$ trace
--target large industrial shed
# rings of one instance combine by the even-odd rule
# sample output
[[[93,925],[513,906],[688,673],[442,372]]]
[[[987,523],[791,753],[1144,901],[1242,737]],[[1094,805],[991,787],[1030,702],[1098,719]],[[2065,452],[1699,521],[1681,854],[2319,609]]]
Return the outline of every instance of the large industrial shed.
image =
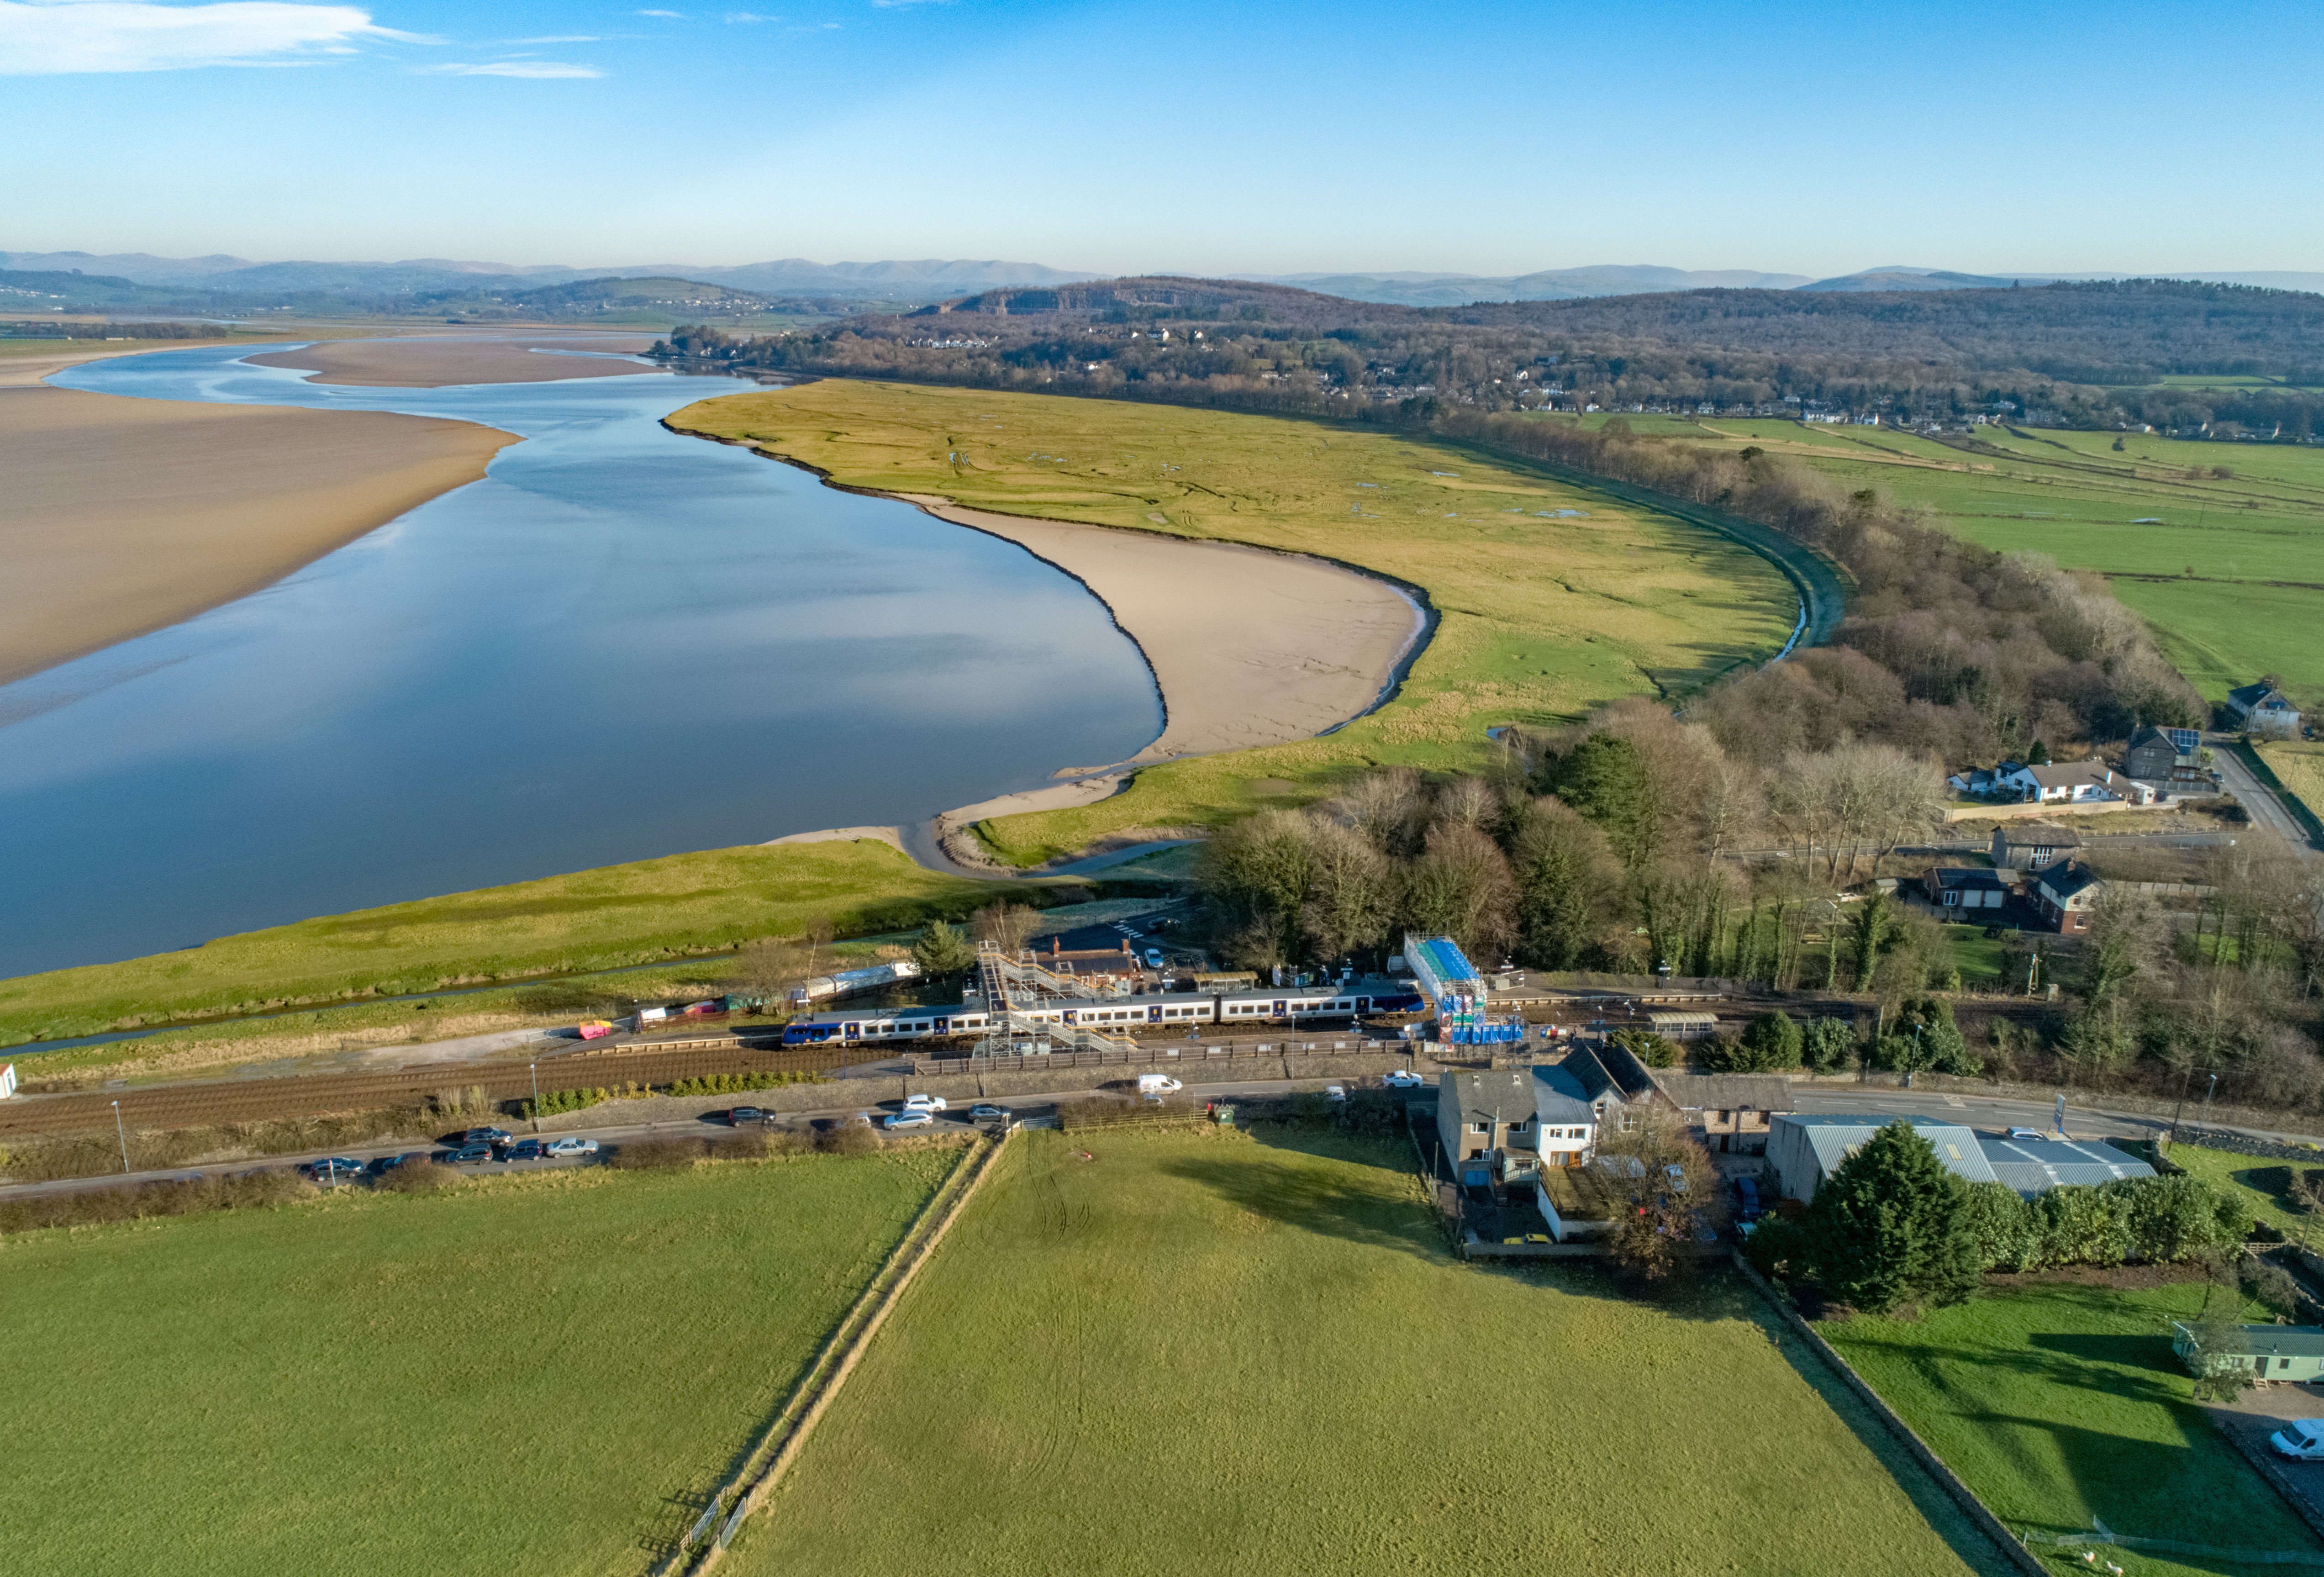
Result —
[[[1766,1156],[1785,1195],[1805,1203],[1822,1181],[1881,1128],[1897,1120],[1906,1122],[1931,1142],[1947,1169],[1972,1183],[2000,1183],[2028,1197],[2065,1185],[2095,1185],[2126,1177],[2153,1176],[2152,1167],[2103,1142],[1983,1136],[1959,1123],[1922,1115],[1820,1115],[1778,1114],[1771,1120]]]

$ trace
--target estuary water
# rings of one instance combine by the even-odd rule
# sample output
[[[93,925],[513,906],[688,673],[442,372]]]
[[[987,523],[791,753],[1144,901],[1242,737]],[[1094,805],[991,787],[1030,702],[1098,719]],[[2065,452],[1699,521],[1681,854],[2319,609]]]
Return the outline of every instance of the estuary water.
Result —
[[[1046,781],[1060,767],[1126,760],[1160,732],[1161,703],[1139,650],[1079,583],[1010,543],[928,518],[907,504],[846,493],[745,450],[669,433],[658,420],[693,400],[756,386],[738,380],[656,375],[430,390],[335,388],[210,348],[94,362],[53,378],[62,386],[126,396],[407,412],[471,420],[521,435],[481,481],[441,496],[258,594],[0,688],[0,976],[134,956],[316,915],[829,826],[899,823]]]

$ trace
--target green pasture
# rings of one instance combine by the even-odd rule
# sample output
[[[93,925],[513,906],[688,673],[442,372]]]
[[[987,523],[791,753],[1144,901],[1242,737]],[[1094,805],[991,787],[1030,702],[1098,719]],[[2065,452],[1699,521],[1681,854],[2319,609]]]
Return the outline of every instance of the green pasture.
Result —
[[[847,485],[947,497],[979,509],[1314,553],[1424,587],[1442,621],[1395,702],[1324,739],[1147,769],[1126,792],[1087,807],[1002,818],[982,828],[1003,858],[1027,865],[1124,830],[1211,825],[1274,803],[1304,803],[1377,763],[1472,769],[1487,756],[1489,725],[1569,721],[1600,702],[1636,693],[1679,696],[1781,648],[1796,616],[1797,598],[1778,570],[1726,539],[1646,509],[1432,442],[1296,420],[1159,405],[832,379],[792,389],[722,397],[676,412],[671,426],[741,441],[815,466]]]
[[[2089,1532],[2094,1516],[2116,1533],[2239,1550],[2303,1552],[2324,1557],[2324,1547],[2191,1401],[2191,1379],[2171,1349],[2171,1320],[2194,1316],[2204,1297],[2200,1281],[2129,1289],[2059,1282],[1988,1289],[1967,1304],[1903,1319],[1860,1318],[1821,1325],[1821,1333],[2006,1526],[2021,1531]],[[2219,1577],[2288,1570],[2281,1565],[2238,1566],[2212,1558],[2108,1550],[2102,1554],[2136,1577],[2165,1573]]]
[[[11,1570],[57,1576],[166,1572],[404,1572],[438,1574],[642,1573],[686,1526],[960,1153],[946,1148],[889,1156],[720,1164],[685,1173],[567,1172],[497,1179],[433,1197],[346,1191],[306,1204],[122,1226],[53,1231],[0,1241],[0,1276],[9,1292],[8,1471],[0,1484]]]
[[[1982,926],[1948,924],[1942,927],[1965,987],[1972,989],[2000,983],[2007,971],[2004,938],[1987,938]]]
[[[1909,1495],[1838,1388],[1728,1272],[1664,1305],[1619,1296],[1591,1268],[1498,1269],[1455,1261],[1445,1250],[1402,1141],[1205,1131],[1019,1134],[865,1357],[788,1478],[728,1552],[738,1576],[803,1571],[835,1577],[1094,1572],[1110,1576],[1530,1571],[1646,1573],[1955,1572],[2001,1568],[1923,1479]]]
[[[2294,1171],[2324,1168],[2324,1150],[2319,1150],[2310,1161],[2301,1163],[2276,1161],[2185,1144],[2170,1145],[2166,1154],[2172,1165],[2238,1197],[2251,1210],[2255,1221],[2270,1225],[2300,1240],[2309,1241],[2319,1236],[2289,1191]],[[2199,1077],[2191,1083],[2197,1102],[2190,1102],[2190,1121],[2197,1120],[2202,1082]]]
[[[541,974],[600,970],[729,948],[752,938],[798,932],[813,920],[828,919],[842,935],[897,929],[940,915],[956,918],[1003,894],[1022,899],[1032,890],[942,876],[923,869],[890,845],[869,840],[737,848],[684,854],[314,919],[226,937],[185,951],[0,980],[0,1044],[78,1036],[194,1016],[254,1012]]]
[[[2324,821],[2324,742],[2283,742],[2258,743],[2255,749],[2285,789],[2289,790],[2318,821]]]
[[[2109,577],[2117,596],[2153,625],[2167,652],[2205,695],[2214,699],[2264,672],[2280,672],[2296,690],[2324,690],[2324,645],[2310,637],[2324,617],[2324,447],[2178,441],[2153,435],[1986,428],[1969,442],[1942,443],[1876,428],[1803,426],[1787,421],[1705,419],[1695,426],[1707,440],[1736,447],[1749,443],[1798,460],[1850,488],[1873,487],[1926,508],[1944,527],[1991,549],[2046,554],[2068,567],[2098,570]]]

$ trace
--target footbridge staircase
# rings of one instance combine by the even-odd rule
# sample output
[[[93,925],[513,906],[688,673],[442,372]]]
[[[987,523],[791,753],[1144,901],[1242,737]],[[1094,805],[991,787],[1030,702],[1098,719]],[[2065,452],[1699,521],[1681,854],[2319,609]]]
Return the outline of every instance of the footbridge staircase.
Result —
[[[997,944],[987,940],[978,945],[978,978],[988,1028],[971,1054],[977,1057],[1019,1056],[1061,1051],[1134,1051],[1136,1043],[1127,1036],[1108,1034],[1085,1025],[1069,1025],[1042,1015],[1079,1003],[1115,1000],[1125,994],[1117,986],[1084,981],[1020,958],[1012,958]]]

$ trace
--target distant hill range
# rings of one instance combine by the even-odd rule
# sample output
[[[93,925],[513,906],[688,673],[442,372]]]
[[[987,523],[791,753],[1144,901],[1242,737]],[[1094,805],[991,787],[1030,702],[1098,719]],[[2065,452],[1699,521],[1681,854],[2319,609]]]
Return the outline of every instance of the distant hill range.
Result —
[[[1006,287],[1054,286],[1101,280],[1100,274],[1005,260],[908,260],[824,264],[796,258],[737,265],[652,263],[595,269],[429,258],[387,263],[304,262],[256,263],[224,254],[177,260],[140,254],[0,252],[0,270],[101,276],[130,285],[170,288],[180,300],[193,289],[241,297],[459,295],[483,289],[506,291],[610,278],[684,280],[775,298],[807,298],[907,308]],[[1455,307],[1481,302],[1548,301],[1723,289],[1875,293],[1984,289],[2130,277],[2107,272],[1979,274],[1889,264],[1832,279],[1745,270],[1693,271],[1635,263],[1555,269],[1508,277],[1421,272],[1357,272],[1234,276],[1245,281],[1286,285],[1353,300],[1417,307]],[[2324,272],[2181,272],[2171,277],[2324,293]]]

